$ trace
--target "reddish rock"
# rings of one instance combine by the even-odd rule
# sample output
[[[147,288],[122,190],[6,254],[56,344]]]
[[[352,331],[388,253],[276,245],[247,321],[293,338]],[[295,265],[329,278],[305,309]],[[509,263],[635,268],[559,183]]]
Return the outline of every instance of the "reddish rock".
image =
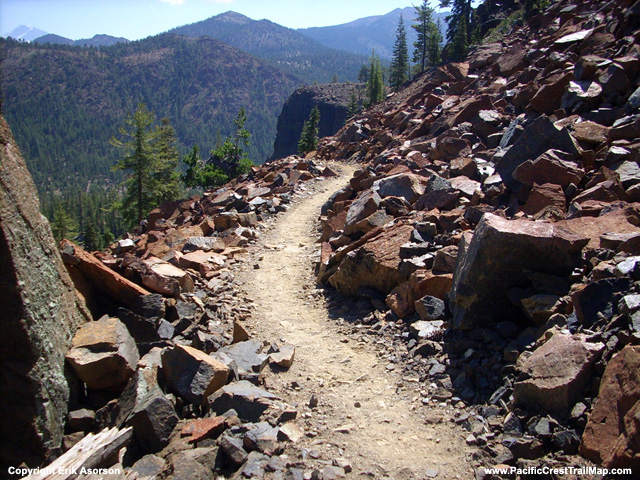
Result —
[[[357,249],[346,254],[336,270],[327,281],[342,294],[354,295],[360,287],[372,287],[385,294],[389,293],[393,288],[407,279],[399,270],[401,260],[399,256],[400,246],[409,241],[413,229],[412,225],[400,224],[389,228]]]
[[[580,454],[606,468],[630,468],[634,471],[640,471],[640,372],[640,346],[628,345],[609,361],[600,384],[600,390],[582,437],[580,448]]]
[[[626,193],[619,181],[614,181],[610,180],[598,184],[590,188],[573,198],[573,202],[579,204],[588,201],[614,202],[620,200],[626,200]]]
[[[569,83],[574,74],[562,72],[548,79],[546,83],[539,89],[530,101],[530,106],[539,113],[549,115],[555,112],[559,108],[563,96],[565,92],[565,88]]]
[[[580,252],[589,241],[589,237],[571,231],[555,224],[525,220],[510,220],[488,213],[483,216],[470,241],[464,236],[460,243],[458,257],[450,301],[454,325],[458,328],[473,328],[477,326],[522,317],[524,313],[514,306],[506,294],[508,290],[529,283],[528,271],[539,272],[564,277],[569,275],[580,262]]]
[[[573,137],[577,140],[584,143],[595,146],[607,142],[608,134],[610,129],[609,128],[591,121],[584,121],[573,124]]]
[[[421,181],[424,178],[411,174],[400,174],[388,176],[373,183],[373,187],[382,198],[391,196],[403,198],[410,203],[414,203],[424,192],[425,188]]]
[[[107,318],[107,319],[86,323],[79,328],[72,341],[72,347],[65,357],[80,380],[86,384],[87,388],[95,390],[105,389],[122,390],[134,372],[139,359],[139,354],[134,340],[123,323],[118,318]]]
[[[538,348],[529,356],[521,356],[516,364],[516,369],[526,378],[514,384],[514,401],[518,404],[537,407],[549,412],[566,418],[577,401],[583,398],[582,390],[590,384],[594,366],[604,348],[604,344],[587,342],[584,335],[569,335],[556,332],[542,346]]]
[[[386,297],[385,302],[390,309],[400,318],[404,318],[415,311],[415,290],[409,281],[402,283],[393,289]]]
[[[566,199],[561,185],[545,184],[539,185],[535,183],[529,195],[525,204],[522,208],[522,210],[529,215],[534,215],[549,206],[556,207],[562,211],[566,211]]]
[[[584,170],[578,166],[575,162],[566,159],[567,155],[562,152],[552,150],[548,150],[539,156],[534,160],[528,160],[520,164],[513,172],[513,178],[519,182],[532,187],[534,183],[538,183],[542,184],[546,183],[559,185],[565,188],[570,184],[578,185],[585,174]]]
[[[88,282],[97,290],[103,292],[117,302],[132,308],[140,295],[147,295],[151,293],[138,285],[128,280],[116,272],[107,267],[95,257],[78,246],[67,240],[63,240],[60,245],[63,261],[67,264],[69,269],[77,269]]]
[[[438,137],[435,148],[429,152],[429,157],[435,160],[451,160],[455,158],[469,155],[471,152],[469,141],[452,136],[444,135],[439,137]]]
[[[500,56],[496,61],[494,65],[494,73],[501,76],[508,77],[517,71],[522,69],[526,52],[522,45],[518,44],[515,44],[505,53]]]
[[[225,417],[217,416],[218,417],[203,418],[191,420],[181,429],[181,436],[189,436],[188,443],[196,443],[209,438],[216,438],[225,430]]]
[[[378,209],[381,199],[377,192],[373,191],[365,191],[359,195],[349,208],[345,221],[344,230],[347,235],[351,233],[353,228],[357,223],[375,213]]]

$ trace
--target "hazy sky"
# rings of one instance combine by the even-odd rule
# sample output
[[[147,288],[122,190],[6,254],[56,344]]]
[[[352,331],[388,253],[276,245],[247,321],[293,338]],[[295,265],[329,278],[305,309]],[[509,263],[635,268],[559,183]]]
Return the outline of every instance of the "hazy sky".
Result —
[[[4,35],[21,25],[26,25],[75,40],[90,37],[96,34],[106,34],[135,40],[166,31],[174,27],[202,20],[229,10],[236,11],[254,19],[265,18],[290,28],[300,28],[341,24],[363,17],[384,14],[398,7],[405,7],[421,3],[419,0],[236,0],[0,0],[0,34]],[[433,6],[437,0],[431,0]]]

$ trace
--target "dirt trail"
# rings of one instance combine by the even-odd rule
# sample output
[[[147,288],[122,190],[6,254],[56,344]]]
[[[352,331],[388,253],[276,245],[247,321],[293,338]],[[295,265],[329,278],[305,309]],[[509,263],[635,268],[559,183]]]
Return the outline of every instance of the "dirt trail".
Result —
[[[466,433],[452,421],[453,411],[451,407],[422,405],[418,385],[409,388],[396,373],[386,369],[388,362],[377,356],[375,347],[340,332],[335,319],[331,319],[323,297],[315,291],[311,256],[319,250],[317,239],[317,222],[322,204],[351,177],[355,167],[340,164],[340,176],[319,183],[313,194],[305,196],[275,222],[263,238],[262,247],[256,257],[259,269],[248,268],[241,275],[247,297],[253,300],[255,311],[247,324],[256,337],[276,343],[296,344],[296,359],[290,370],[267,376],[268,389],[278,394],[289,403],[297,406],[300,413],[297,422],[308,434],[299,442],[309,460],[320,468],[341,457],[349,460],[353,468],[347,478],[438,479],[473,478],[473,470],[469,462],[471,449],[465,444]],[[318,400],[318,407],[312,410],[308,405],[313,394]],[[426,417],[443,419],[442,423],[433,424],[425,422]]]

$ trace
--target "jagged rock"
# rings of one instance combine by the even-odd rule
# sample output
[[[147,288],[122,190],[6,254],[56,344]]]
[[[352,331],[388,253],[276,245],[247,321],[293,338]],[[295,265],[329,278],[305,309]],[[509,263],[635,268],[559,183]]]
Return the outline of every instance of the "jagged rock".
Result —
[[[284,345],[280,347],[278,351],[270,354],[269,357],[270,362],[275,364],[280,367],[285,368],[290,368],[293,363],[295,355],[295,346],[291,345]]]
[[[425,188],[420,181],[420,177],[410,174],[399,174],[386,177],[373,183],[373,188],[382,198],[389,197],[401,197],[410,203],[414,203],[420,195],[424,193]]]
[[[224,354],[234,361],[238,368],[240,374],[244,374],[252,372],[259,373],[268,364],[269,356],[265,354],[259,353],[262,349],[262,343],[257,340],[246,340],[248,341],[239,342],[222,348],[217,351],[218,354]]]
[[[420,339],[429,339],[444,332],[444,322],[441,320],[433,320],[429,321],[418,321],[411,324],[411,331],[414,336]]]
[[[579,263],[581,250],[589,242],[589,238],[574,233],[570,230],[547,223],[524,220],[507,220],[492,214],[485,214],[476,228],[470,243],[463,237],[460,246],[450,299],[454,325],[458,328],[472,328],[479,325],[517,318],[522,315],[510,301],[506,293],[510,288],[531,282],[525,271],[540,272],[560,276],[568,276]]]
[[[602,318],[610,320],[617,312],[617,303],[614,299],[614,295],[624,292],[631,288],[631,280],[628,278],[615,278],[598,280],[580,288],[580,286],[575,287],[571,297],[575,312],[580,324],[588,328],[592,327],[595,322]]]
[[[351,205],[347,213],[344,229],[345,235],[350,235],[353,229],[357,223],[375,213],[378,209],[381,199],[377,192],[373,191],[364,191]]]
[[[143,480],[150,480],[157,477],[163,469],[166,464],[165,460],[157,456],[149,454],[144,456],[131,467],[131,471],[136,474],[138,479]]]
[[[536,183],[542,184],[546,183],[559,185],[565,188],[571,184],[578,185],[586,173],[576,163],[566,159],[567,155],[562,152],[554,150],[547,150],[534,160],[528,160],[520,164],[513,172],[513,178],[519,182],[532,187]]]
[[[423,321],[437,320],[442,318],[445,312],[445,304],[443,300],[429,295],[426,295],[415,302],[415,310]]]
[[[572,407],[582,396],[582,389],[589,385],[594,366],[604,348],[604,344],[587,342],[584,335],[569,335],[557,332],[540,347],[535,350],[531,356],[519,358],[515,368],[525,377],[514,384],[514,399],[517,404],[521,404],[540,407],[545,411],[564,417],[568,417]]]
[[[623,161],[613,166],[612,169],[615,173],[617,173],[624,188],[628,188],[632,186],[640,183],[640,166],[634,161]]]
[[[182,293],[186,293],[193,292],[194,288],[193,281],[187,272],[157,258],[152,257],[143,261],[149,268],[142,276],[142,282],[144,286],[156,292],[164,295],[177,297]]]
[[[105,389],[122,390],[134,372],[139,358],[139,354],[134,340],[123,323],[118,318],[108,318],[84,324],[78,330],[72,340],[72,347],[66,355],[67,360],[80,380],[86,384],[87,388],[96,390]]]
[[[347,253],[335,272],[329,277],[328,282],[341,293],[354,296],[358,289],[364,286],[372,287],[381,292],[386,294],[398,285],[407,279],[399,270],[401,260],[399,256],[400,247],[409,240],[414,227],[404,224],[399,224],[387,229],[355,250]]]
[[[67,240],[63,240],[60,245],[63,260],[69,267],[72,274],[75,269],[97,290],[105,293],[116,302],[130,307],[134,306],[139,296],[144,295],[148,295],[150,292],[123,277],[106,266],[95,257],[78,246]]]
[[[214,417],[195,419],[190,421],[181,429],[181,436],[189,436],[189,443],[196,443],[208,438],[217,438],[224,430],[226,417],[222,416]]]
[[[92,428],[94,424],[95,416],[95,412],[91,410],[85,409],[80,409],[69,412],[67,419],[67,430],[71,432],[89,432]]]
[[[573,74],[564,72],[549,78],[546,82],[536,93],[530,101],[530,106],[538,112],[538,113],[550,115],[551,114],[560,107],[561,100],[565,92],[565,87],[569,84]]]
[[[570,134],[566,128],[559,130],[547,117],[543,115],[534,120],[532,124],[527,127],[513,145],[496,164],[496,170],[500,175],[505,184],[510,187],[516,186],[515,180],[512,176],[515,169],[520,165],[529,159],[536,158],[545,152],[550,149],[557,149],[570,154],[577,154],[578,150]]]
[[[534,184],[533,188],[530,193],[525,204],[522,208],[522,210],[529,215],[533,215],[548,207],[554,207],[558,209],[563,213],[566,209],[566,201],[564,191],[560,185],[548,184]]]
[[[263,412],[273,404],[273,401],[278,399],[277,396],[258,387],[245,380],[241,380],[222,387],[211,396],[209,397],[208,402],[212,411],[220,414],[232,409],[236,411],[239,417],[245,421],[252,422],[258,421]]]
[[[164,376],[168,386],[188,401],[194,404],[201,404],[205,402],[208,396],[225,385],[229,372],[228,367],[203,352],[188,346],[177,345],[162,351],[162,364]]]
[[[117,406],[117,412],[116,425],[120,428],[127,426],[133,427],[133,436],[140,448],[146,453],[154,453],[159,451],[169,443],[170,435],[178,422],[178,418],[171,401],[164,396],[157,383],[157,367],[139,368],[130,380],[119,399]]]
[[[640,347],[628,345],[609,361],[600,384],[600,390],[580,443],[580,454],[607,468],[631,468],[636,472],[640,467],[640,459],[638,455],[640,440],[640,431],[638,419],[640,412],[640,373],[637,367],[640,362]]]
[[[591,121],[581,121],[573,125],[573,137],[580,142],[590,145],[597,146],[603,143],[607,142],[609,128]]]
[[[601,97],[602,93],[602,86],[594,81],[570,81],[560,104],[560,108],[571,111],[574,107],[582,105],[586,107],[596,104]]]
[[[39,465],[48,460],[62,446],[65,418],[68,410],[69,388],[64,375],[64,357],[71,344],[71,338],[79,325],[92,319],[83,300],[74,290],[74,285],[62,261],[48,223],[41,214],[37,190],[5,120],[0,115],[0,272],[3,343],[0,355],[0,392],[0,469],[4,474],[10,466]]]
[[[217,237],[196,236],[194,237],[189,237],[185,243],[182,248],[182,253],[187,253],[200,250],[207,251],[222,251],[225,247],[223,242]]]

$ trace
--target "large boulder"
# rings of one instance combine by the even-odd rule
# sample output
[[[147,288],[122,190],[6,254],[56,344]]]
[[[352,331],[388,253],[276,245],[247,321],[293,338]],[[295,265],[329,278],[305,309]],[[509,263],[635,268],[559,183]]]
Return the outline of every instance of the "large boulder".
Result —
[[[356,231],[356,225],[361,221],[375,213],[378,209],[381,199],[377,192],[372,190],[368,190],[360,194],[356,200],[352,203],[347,212],[346,221],[344,227],[344,231],[346,235],[349,235]]]
[[[529,356],[521,356],[515,366],[523,378],[516,382],[514,386],[514,401],[519,404],[541,408],[545,411],[563,417],[567,417],[576,402],[583,397],[582,390],[590,384],[594,366],[604,348],[604,343],[588,343],[583,335],[571,335],[560,333],[556,333],[540,347]]]
[[[7,472],[8,467],[22,464],[37,465],[49,460],[52,454],[61,446],[68,407],[69,389],[64,376],[64,359],[74,333],[79,325],[91,319],[83,301],[75,294],[73,284],[63,264],[49,225],[40,212],[37,190],[5,121],[0,117],[0,273],[0,284],[2,311],[1,324],[4,340],[0,349],[0,471]]]
[[[162,364],[164,376],[168,386],[188,401],[194,404],[201,404],[205,402],[207,397],[226,384],[230,368],[201,351],[188,346],[177,345],[162,352]]]
[[[402,197],[410,203],[414,203],[425,191],[425,187],[421,182],[418,176],[411,174],[399,174],[383,178],[374,182],[373,187],[382,198],[393,196],[394,197]]]
[[[479,223],[470,242],[465,237],[461,240],[450,298],[454,327],[464,329],[523,317],[522,309],[510,301],[508,294],[509,289],[531,286],[530,272],[539,272],[562,277],[568,276],[579,263],[581,250],[589,242],[589,238],[553,224],[527,220],[507,220],[494,214],[485,214]]]
[[[587,458],[607,468],[631,468],[636,472],[640,471],[640,369],[640,346],[628,345],[612,359],[608,363],[600,384],[600,390],[582,437],[580,453]]]
[[[384,294],[388,293],[395,287],[408,278],[399,269],[401,261],[400,255],[400,247],[409,241],[413,229],[413,225],[399,224],[388,228],[382,233],[355,250],[351,251],[345,256],[335,272],[329,277],[328,282],[341,293],[348,295],[354,295],[360,287],[372,287]]]
[[[134,372],[139,358],[139,354],[134,340],[123,323],[118,318],[106,318],[97,321],[84,324],[78,330],[73,338],[72,347],[67,354],[66,358],[80,380],[86,384],[87,388],[97,390],[103,389],[122,390]]]

